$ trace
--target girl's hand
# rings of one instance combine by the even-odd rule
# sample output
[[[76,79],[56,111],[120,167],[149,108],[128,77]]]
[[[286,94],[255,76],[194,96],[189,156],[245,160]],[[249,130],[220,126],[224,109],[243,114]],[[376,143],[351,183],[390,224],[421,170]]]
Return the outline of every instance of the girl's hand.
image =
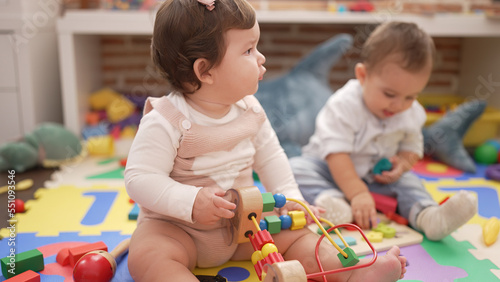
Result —
[[[377,219],[376,214],[375,203],[373,198],[369,192],[363,192],[358,194],[351,199],[351,207],[353,214],[354,219],[357,224],[363,229],[368,229],[372,226],[377,226]]]
[[[389,159],[392,164],[392,169],[389,171],[383,171],[382,174],[378,175],[378,174],[374,176],[374,180],[379,183],[383,184],[387,184],[392,183],[397,181],[405,171],[405,168],[402,161],[401,160],[398,156],[393,156],[393,157]]]
[[[192,216],[194,221],[206,225],[216,224],[215,223],[222,218],[231,218],[235,215],[233,211],[236,207],[235,204],[230,202],[223,198],[226,192],[220,188],[208,187],[203,187],[198,193],[195,200],[193,208]]]
[[[304,211],[307,218],[308,218],[307,222],[310,223],[313,221],[308,212],[303,206],[295,202],[291,201],[287,201],[287,202],[284,207],[283,206],[280,210],[280,215],[287,215],[289,211],[300,210],[300,211]],[[302,201],[305,205],[309,207],[309,208],[315,216],[319,219],[320,215],[320,213],[324,213],[326,211],[322,208],[311,205],[304,201]]]

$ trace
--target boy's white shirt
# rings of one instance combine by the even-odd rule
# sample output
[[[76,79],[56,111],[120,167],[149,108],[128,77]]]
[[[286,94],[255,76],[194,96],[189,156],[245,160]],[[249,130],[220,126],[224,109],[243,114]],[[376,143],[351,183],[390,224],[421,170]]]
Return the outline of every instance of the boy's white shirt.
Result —
[[[192,223],[192,210],[197,193],[202,187],[181,184],[168,176],[172,171],[175,157],[181,136],[181,132],[166,120],[160,113],[154,109],[143,117],[129,154],[125,176],[127,192],[140,205],[156,213],[180,219]],[[268,191],[275,193],[281,193],[288,197],[304,200],[296,184],[286,156],[267,118],[257,136],[253,168],[259,175],[261,182]],[[182,95],[176,92],[166,96],[176,108],[191,122],[206,126],[215,126],[225,124],[237,118],[246,108],[245,102],[241,100],[234,105],[226,116],[217,120],[201,114],[188,105]],[[220,165],[226,163],[225,157],[234,159],[234,154],[241,154],[248,157],[253,154],[248,147],[238,145],[231,153],[225,152],[215,152],[210,154],[212,158],[205,158],[206,162],[211,161]],[[242,141],[251,144],[250,140]],[[226,187],[222,189],[228,189],[234,187]],[[206,167],[206,163],[200,166]],[[230,170],[227,175],[231,175]]]
[[[366,106],[362,98],[362,88],[358,80],[352,79],[332,95],[317,116],[315,133],[311,137],[309,142],[303,149],[303,155],[323,159],[333,153],[349,153],[359,177],[371,181],[370,171],[381,158],[389,158],[395,155],[400,151],[408,151],[416,153],[419,157],[423,157],[423,141],[422,128],[426,119],[426,112],[416,100],[408,110],[386,119],[382,120],[373,115]]]

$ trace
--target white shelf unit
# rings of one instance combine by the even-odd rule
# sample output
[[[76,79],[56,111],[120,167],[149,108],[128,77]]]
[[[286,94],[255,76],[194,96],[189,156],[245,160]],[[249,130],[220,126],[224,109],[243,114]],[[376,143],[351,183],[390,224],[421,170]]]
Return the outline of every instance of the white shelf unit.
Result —
[[[99,39],[101,35],[117,35],[121,34],[136,35],[151,35],[154,23],[154,13],[149,11],[114,11],[97,10],[93,11],[68,11],[57,23],[63,98],[63,109],[65,126],[74,132],[79,134],[84,124],[84,117],[88,107],[87,95],[101,87],[100,56],[100,44]],[[462,37],[466,40],[474,41],[480,37],[483,42],[495,44],[490,50],[500,50],[500,44],[497,39],[500,38],[500,20],[487,19],[484,15],[474,14],[467,15],[449,14],[439,14],[432,16],[405,14],[347,13],[334,13],[318,11],[257,11],[257,18],[260,23],[344,24],[374,24],[389,20],[410,21],[416,23],[432,36],[441,37]],[[462,55],[469,57],[466,61],[471,63],[476,62],[474,48],[474,44],[466,44]],[[499,53],[495,52],[491,56],[500,57]],[[491,60],[487,60],[486,64],[491,64]],[[496,66],[500,65],[498,57]],[[474,89],[470,85],[467,89]],[[482,75],[477,72],[476,76]]]
[[[22,0],[16,1],[11,0],[0,2],[0,145],[9,141],[15,141],[34,129],[38,124],[48,121],[62,123],[62,110],[57,46],[57,38],[55,23],[59,9],[57,5],[46,5],[40,0]]]

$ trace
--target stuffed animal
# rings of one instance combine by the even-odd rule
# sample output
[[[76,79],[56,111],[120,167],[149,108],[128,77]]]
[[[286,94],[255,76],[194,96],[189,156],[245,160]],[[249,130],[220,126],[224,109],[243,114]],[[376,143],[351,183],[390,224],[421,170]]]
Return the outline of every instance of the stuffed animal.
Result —
[[[29,133],[20,141],[7,143],[0,147],[0,171],[4,171],[12,169],[18,172],[23,172],[32,168],[38,165],[45,167],[56,167],[81,159],[85,155],[85,151],[78,137],[62,126],[55,123],[43,123],[33,131]]]
[[[255,97],[260,101],[286,153],[289,158],[301,154],[301,149],[309,140],[310,136],[314,133],[316,116],[333,92],[329,84],[329,77],[331,68],[351,47],[353,38],[348,34],[340,34],[319,45],[313,52],[303,59],[287,74],[272,80],[261,81]]]

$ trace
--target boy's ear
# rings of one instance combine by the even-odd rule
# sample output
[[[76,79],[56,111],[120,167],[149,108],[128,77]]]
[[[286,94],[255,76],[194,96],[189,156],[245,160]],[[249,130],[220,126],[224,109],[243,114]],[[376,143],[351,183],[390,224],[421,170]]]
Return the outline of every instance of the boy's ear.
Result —
[[[214,81],[210,72],[208,60],[204,58],[199,58],[197,59],[196,59],[193,65],[193,68],[195,73],[197,77],[202,83],[206,83],[210,84]]]
[[[366,65],[362,63],[357,63],[355,66],[355,75],[358,80],[361,83],[359,84],[363,84],[366,77]]]

